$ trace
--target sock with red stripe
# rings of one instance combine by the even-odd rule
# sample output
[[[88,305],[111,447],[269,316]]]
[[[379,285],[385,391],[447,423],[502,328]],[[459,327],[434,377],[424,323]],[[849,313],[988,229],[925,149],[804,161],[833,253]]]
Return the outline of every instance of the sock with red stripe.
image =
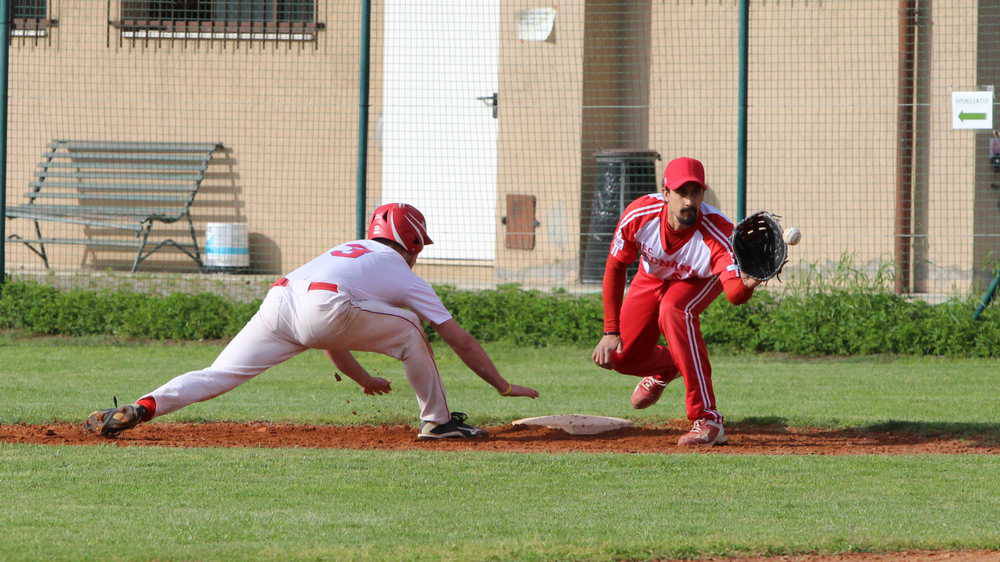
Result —
[[[136,404],[143,406],[146,412],[142,419],[143,422],[146,422],[150,420],[155,416],[156,408],[156,403],[154,397],[148,396],[137,401]]]

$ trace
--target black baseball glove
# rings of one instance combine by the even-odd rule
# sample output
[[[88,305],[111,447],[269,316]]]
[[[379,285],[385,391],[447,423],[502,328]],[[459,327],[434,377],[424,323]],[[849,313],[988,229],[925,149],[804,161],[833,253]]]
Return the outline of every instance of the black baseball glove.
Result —
[[[146,415],[147,411],[142,405],[130,404],[119,407],[115,398],[115,408],[95,411],[89,415],[83,426],[85,431],[110,438],[116,437],[122,432],[138,425]]]
[[[768,280],[778,275],[787,261],[787,246],[783,238],[783,230],[777,221],[779,217],[765,211],[760,211],[747,217],[735,226],[731,241],[737,266],[746,274],[762,281]]]

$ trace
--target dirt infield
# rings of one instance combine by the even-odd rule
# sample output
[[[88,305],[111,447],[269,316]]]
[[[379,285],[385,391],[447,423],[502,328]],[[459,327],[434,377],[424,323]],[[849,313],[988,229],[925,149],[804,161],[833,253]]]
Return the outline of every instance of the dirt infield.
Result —
[[[560,430],[508,425],[487,428],[491,435],[488,439],[425,441],[416,440],[416,428],[404,425],[360,426],[300,425],[259,422],[247,423],[153,423],[142,425],[114,439],[107,439],[85,433],[79,424],[14,425],[0,426],[0,442],[57,445],[85,445],[112,444],[120,446],[313,448],[401,450],[467,450],[528,453],[687,453],[692,449],[677,446],[676,441],[688,427],[687,422],[679,420],[664,425],[634,427],[596,435],[570,435]],[[729,444],[700,450],[712,454],[799,454],[822,455],[867,454],[1000,454],[1000,445],[994,440],[942,435],[926,435],[884,431],[838,430],[755,425],[727,424]]]

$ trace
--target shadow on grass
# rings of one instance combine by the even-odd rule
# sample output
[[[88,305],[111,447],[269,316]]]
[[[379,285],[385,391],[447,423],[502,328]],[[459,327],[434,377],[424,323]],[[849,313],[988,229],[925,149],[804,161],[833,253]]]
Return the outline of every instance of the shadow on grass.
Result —
[[[824,430],[817,430],[817,434],[824,435],[861,436],[878,441],[897,441],[904,436],[912,442],[927,442],[956,439],[968,441],[980,446],[1000,446],[1000,423],[935,422],[888,420],[883,422],[852,427]],[[781,434],[789,432],[789,425],[786,418],[778,416],[762,416],[760,417],[748,417],[734,423],[727,423],[727,432],[744,432]]]
[[[952,422],[922,422],[890,420],[885,422],[864,426],[860,429],[875,432],[907,433],[932,437],[954,437],[972,439],[987,437],[992,437],[994,442],[1000,442],[1000,423],[974,423]]]
[[[747,417],[738,422],[726,422],[726,427],[743,428],[750,428],[761,431],[771,430],[782,433],[787,433],[788,429],[787,418],[776,416],[760,416],[756,417]]]
[[[744,444],[763,445],[849,447],[855,445],[873,448],[907,446],[942,443],[950,441],[961,441],[972,447],[991,448],[1000,446],[1000,424],[976,423],[958,423],[889,421],[861,426],[833,428],[802,427],[789,425],[786,418],[774,416],[744,418],[738,421],[725,423],[727,434],[739,437]],[[591,435],[555,431],[542,435],[530,430],[528,426],[515,426],[495,435],[509,441],[524,442],[554,442],[611,443],[616,441],[641,443],[672,442],[690,428],[688,420],[672,420],[662,424],[637,426]]]

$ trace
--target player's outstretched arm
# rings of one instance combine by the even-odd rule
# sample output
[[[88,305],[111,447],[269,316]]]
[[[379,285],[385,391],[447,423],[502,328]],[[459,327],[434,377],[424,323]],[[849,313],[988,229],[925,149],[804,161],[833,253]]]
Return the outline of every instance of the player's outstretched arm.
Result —
[[[510,383],[499,373],[494,364],[477,340],[465,330],[454,319],[450,319],[434,327],[437,332],[471,370],[486,382],[495,388],[502,396],[537,398],[539,394],[535,389]]]
[[[391,391],[391,384],[388,380],[378,377],[373,377],[362,367],[349,351],[340,351],[324,350],[326,354],[338,369],[362,387],[365,394],[385,394]]]

